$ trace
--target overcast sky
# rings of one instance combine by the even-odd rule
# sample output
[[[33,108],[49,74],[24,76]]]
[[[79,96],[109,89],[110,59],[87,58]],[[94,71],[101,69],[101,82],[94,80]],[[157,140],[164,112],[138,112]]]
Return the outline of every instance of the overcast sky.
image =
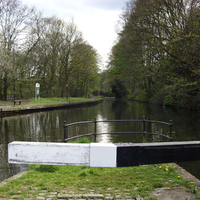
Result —
[[[97,51],[103,59],[104,64],[108,57],[109,52],[115,41],[117,37],[116,31],[117,23],[119,20],[120,14],[122,13],[122,9],[125,5],[126,0],[33,0],[22,0],[23,3],[30,6],[34,6],[46,16],[50,16],[54,15],[61,19],[68,21],[68,20],[73,19],[78,28],[83,34],[84,39],[88,41],[90,45],[92,45]]]

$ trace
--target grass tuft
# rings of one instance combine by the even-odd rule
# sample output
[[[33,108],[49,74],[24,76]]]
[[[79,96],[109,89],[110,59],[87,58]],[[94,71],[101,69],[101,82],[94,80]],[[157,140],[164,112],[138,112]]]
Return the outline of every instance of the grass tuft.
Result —
[[[35,169],[36,171],[45,172],[54,172],[58,170],[58,166],[50,165],[41,165],[36,168]]]

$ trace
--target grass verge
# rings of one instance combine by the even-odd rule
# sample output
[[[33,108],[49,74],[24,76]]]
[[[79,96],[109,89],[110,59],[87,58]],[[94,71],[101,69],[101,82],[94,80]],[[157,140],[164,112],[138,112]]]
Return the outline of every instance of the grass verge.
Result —
[[[20,199],[30,198],[36,199],[37,195],[43,191],[47,193],[53,193],[61,194],[65,193],[67,194],[73,191],[76,194],[80,194],[83,189],[88,192],[92,190],[96,193],[104,194],[109,187],[110,189],[110,194],[114,196],[116,191],[128,191],[133,199],[140,195],[144,199],[154,199],[151,194],[154,189],[164,187],[170,187],[185,186],[190,192],[198,194],[198,192],[193,182],[188,181],[179,176],[176,171],[174,166],[169,164],[170,165],[146,165],[134,167],[116,168],[95,168],[76,166],[48,166],[30,165],[30,171],[16,180],[9,181],[6,185],[0,187],[0,199],[14,199],[13,197]]]
[[[70,103],[90,101],[97,100],[103,98],[100,96],[96,96],[91,98],[77,97],[69,97],[68,99],[66,98],[42,98],[36,99],[34,98],[26,100],[20,100],[22,101],[21,105],[13,105],[13,102],[11,101],[0,101],[0,107],[1,109],[6,108],[11,109],[9,108],[24,107],[33,107],[49,105],[70,104],[68,103]]]
[[[84,100],[87,98],[79,97],[69,97],[68,99],[66,98],[41,98],[37,99],[33,98],[28,100],[28,102],[32,104],[45,103],[55,103],[64,102],[73,101],[80,100]]]

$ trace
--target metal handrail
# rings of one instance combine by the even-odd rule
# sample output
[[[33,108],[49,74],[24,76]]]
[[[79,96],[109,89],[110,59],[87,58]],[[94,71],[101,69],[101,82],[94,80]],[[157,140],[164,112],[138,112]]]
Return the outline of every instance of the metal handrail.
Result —
[[[150,120],[146,120],[144,116],[142,120],[98,120],[97,122],[96,117],[94,121],[86,121],[76,122],[68,124],[67,125],[65,120],[64,123],[64,142],[66,142],[70,140],[76,139],[81,137],[94,135],[94,140],[96,143],[96,137],[97,135],[108,134],[118,134],[122,133],[122,134],[126,133],[135,134],[144,134],[153,135],[157,135],[168,138],[171,142],[172,138],[171,136],[172,132],[172,128],[173,124],[171,119],[169,123],[160,121]],[[101,133],[97,133],[97,123],[99,123],[100,122],[142,122],[143,124],[142,128],[142,132],[129,132],[131,131],[125,132],[111,132]],[[68,133],[67,131],[67,127],[80,124],[87,124],[90,123],[94,123],[94,133],[90,133],[82,135],[74,136],[69,138],[67,137]],[[170,136],[158,133],[154,133],[146,132],[146,122],[153,123],[157,123],[167,125],[169,126],[169,130]]]

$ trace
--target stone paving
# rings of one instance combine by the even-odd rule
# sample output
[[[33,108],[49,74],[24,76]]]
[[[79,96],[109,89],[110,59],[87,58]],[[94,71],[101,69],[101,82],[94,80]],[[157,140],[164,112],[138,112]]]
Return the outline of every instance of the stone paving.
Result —
[[[25,197],[23,197],[23,188],[14,195],[9,198],[4,197],[0,199],[3,200],[56,200],[143,200],[143,198],[139,195],[136,196],[132,194],[138,190],[137,186],[132,190],[128,189],[116,190],[112,187],[108,188],[104,188],[98,187],[93,190],[93,189],[88,190],[84,188],[80,188],[79,190],[73,191],[75,190],[72,191],[66,188],[58,192],[56,191],[41,190],[37,187],[33,187]],[[174,188],[159,188],[154,191],[153,191],[151,196],[155,198],[152,199],[163,200],[191,200],[200,199],[195,197],[196,196],[185,189],[187,188],[181,187],[176,187]]]
[[[70,190],[65,189],[58,192],[59,191],[55,191],[41,190],[40,188],[36,187],[32,187],[28,194],[27,194],[25,198],[23,198],[23,189],[24,189],[28,188],[26,186],[23,188],[14,195],[9,198],[4,197],[0,199],[1,200],[144,200],[138,195],[137,197],[133,196],[133,192],[135,193],[136,192],[138,188],[136,187],[135,186],[134,191],[130,190],[131,189],[118,190],[112,187],[106,188],[96,187],[98,188],[88,190],[84,188],[80,188],[77,190]],[[0,183],[0,187],[5,185],[8,182],[12,180],[16,179],[20,177],[27,172],[22,172],[9,178],[1,182]]]
[[[140,196],[133,198],[132,198],[130,190],[126,189],[128,190],[119,191],[121,190],[115,190],[112,188],[107,188],[103,194],[101,192],[101,188],[96,188],[98,189],[94,191],[94,190],[85,191],[84,188],[81,190],[81,194],[73,193],[75,192],[70,192],[66,193],[66,191],[61,191],[60,193],[56,192],[48,192],[48,190],[42,190],[36,195],[38,188],[33,188],[33,189],[28,196],[30,196],[28,198],[24,198],[23,200],[57,200],[55,199],[62,200],[124,200],[143,200]],[[22,199],[20,194],[20,190],[18,195],[16,195],[12,196],[10,200]],[[3,199],[1,200],[7,200],[7,198]]]

